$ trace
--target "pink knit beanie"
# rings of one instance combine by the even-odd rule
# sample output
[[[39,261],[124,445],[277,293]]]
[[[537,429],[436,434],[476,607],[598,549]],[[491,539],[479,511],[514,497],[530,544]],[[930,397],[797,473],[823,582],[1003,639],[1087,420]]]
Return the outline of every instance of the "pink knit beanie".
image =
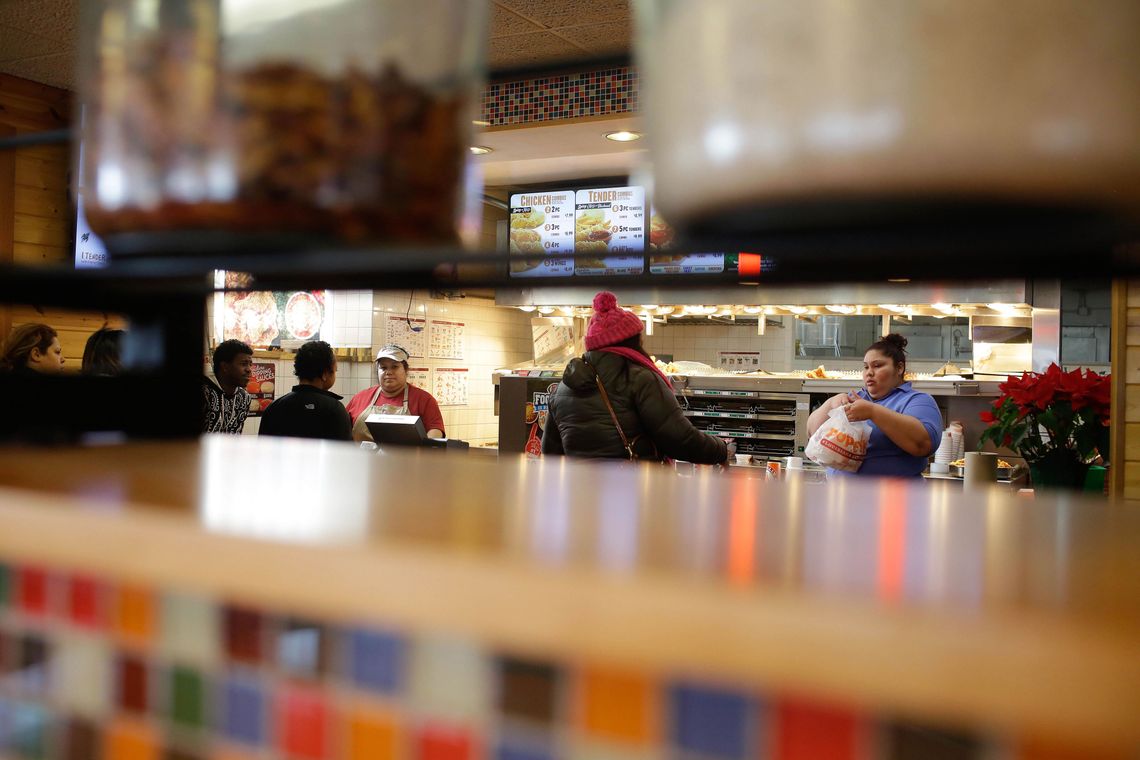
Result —
[[[643,329],[642,321],[636,315],[617,306],[617,298],[612,292],[601,291],[593,299],[594,315],[589,322],[585,342],[586,350],[594,350],[619,343],[640,333]]]

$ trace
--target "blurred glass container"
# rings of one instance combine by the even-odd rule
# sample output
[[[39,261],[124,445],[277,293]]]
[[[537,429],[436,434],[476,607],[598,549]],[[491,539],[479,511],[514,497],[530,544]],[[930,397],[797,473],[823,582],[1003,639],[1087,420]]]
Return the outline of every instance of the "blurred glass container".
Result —
[[[86,212],[99,234],[217,231],[296,240],[300,236],[345,242],[455,242],[464,202],[468,146],[484,74],[487,7],[485,0],[175,0],[85,0],[82,95],[87,106],[84,141]]]
[[[656,203],[671,221],[745,220],[758,227],[845,221],[907,204],[956,202],[1136,208],[1140,193],[1140,83],[1140,2],[1129,0],[637,0],[638,54],[643,80],[643,104],[655,173]]]

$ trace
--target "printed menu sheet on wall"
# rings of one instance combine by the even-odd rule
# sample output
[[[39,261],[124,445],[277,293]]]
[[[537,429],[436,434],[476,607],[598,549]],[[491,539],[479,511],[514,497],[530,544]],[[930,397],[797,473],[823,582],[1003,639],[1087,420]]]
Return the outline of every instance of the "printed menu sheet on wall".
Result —
[[[429,332],[429,350],[428,357],[433,358],[458,359],[464,359],[464,345],[465,323],[456,321],[436,320],[431,320]]]
[[[430,369],[426,367],[415,367],[409,366],[407,373],[407,378],[409,383],[414,386],[428,391],[431,387],[431,376]]]
[[[575,197],[572,191],[518,194],[510,197],[510,236],[509,249],[511,254],[572,254],[575,249]],[[569,276],[574,275],[574,262],[572,258],[546,258],[512,261],[510,265],[510,277]]]
[[[408,319],[404,316],[388,315],[385,332],[385,344],[395,344],[403,348],[413,357],[427,357],[427,321],[422,318],[414,318]]]
[[[645,196],[643,187],[612,188],[579,190],[576,194],[575,239],[575,273],[585,275],[629,275],[642,273],[645,244]],[[623,256],[618,254],[636,254]]]
[[[465,368],[435,368],[434,373],[433,395],[440,406],[447,406],[466,405],[468,397],[468,384],[469,370]]]

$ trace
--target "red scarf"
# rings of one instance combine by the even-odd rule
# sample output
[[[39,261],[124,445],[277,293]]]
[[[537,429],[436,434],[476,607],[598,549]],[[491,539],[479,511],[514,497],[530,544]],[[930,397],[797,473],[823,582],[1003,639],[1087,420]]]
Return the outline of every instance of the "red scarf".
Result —
[[[643,354],[633,349],[626,347],[608,346],[597,349],[598,351],[616,354],[650,369],[662,379],[670,390],[674,389],[671,381],[656,365],[653,361]]]

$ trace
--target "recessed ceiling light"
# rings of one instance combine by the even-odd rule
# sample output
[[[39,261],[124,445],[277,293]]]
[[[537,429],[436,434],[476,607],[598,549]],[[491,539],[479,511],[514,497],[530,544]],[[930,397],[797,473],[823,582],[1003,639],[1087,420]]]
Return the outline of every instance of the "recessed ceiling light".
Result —
[[[631,142],[640,139],[642,135],[638,132],[626,130],[617,131],[605,133],[605,138],[612,141],[621,142]]]
[[[469,150],[475,155],[482,155],[491,153],[493,150],[492,148],[485,146],[470,146]]]
[[[888,278],[886,281],[894,283],[908,283],[911,281],[910,278]]]

